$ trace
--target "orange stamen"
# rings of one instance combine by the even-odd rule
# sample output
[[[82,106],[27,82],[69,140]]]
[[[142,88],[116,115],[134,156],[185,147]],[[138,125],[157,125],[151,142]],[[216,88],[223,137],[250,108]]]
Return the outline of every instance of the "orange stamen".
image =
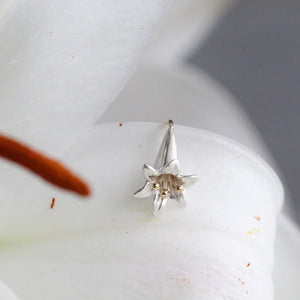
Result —
[[[0,157],[4,158],[20,165],[27,169],[36,174],[45,180],[59,187],[76,193],[83,196],[88,196],[90,193],[88,185],[81,179],[70,171],[60,163],[45,156],[23,144],[5,136],[0,135]]]

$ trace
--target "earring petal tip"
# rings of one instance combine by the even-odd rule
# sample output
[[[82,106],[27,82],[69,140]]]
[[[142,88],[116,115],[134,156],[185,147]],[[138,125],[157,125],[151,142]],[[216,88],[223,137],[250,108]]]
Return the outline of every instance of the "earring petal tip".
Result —
[[[134,195],[135,198],[145,198],[151,196],[153,193],[153,189],[152,191],[151,184],[148,182],[146,182],[144,186],[140,189],[135,192]]]

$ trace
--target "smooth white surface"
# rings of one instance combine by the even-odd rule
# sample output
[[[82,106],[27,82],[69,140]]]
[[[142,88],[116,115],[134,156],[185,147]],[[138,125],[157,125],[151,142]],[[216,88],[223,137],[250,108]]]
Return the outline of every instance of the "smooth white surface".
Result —
[[[1,46],[0,59],[0,130],[57,157],[62,155],[86,130],[94,125],[96,121],[125,83],[135,68],[157,22],[166,9],[168,0],[155,0],[141,1],[137,0],[121,1],[91,0],[86,1],[74,0],[51,0],[41,1],[37,0],[23,1],[3,0],[0,5],[0,42]]]
[[[201,72],[187,68],[169,70],[156,66],[142,65],[115,101],[104,114],[100,121],[141,120],[154,120],[158,121],[172,118],[182,124],[205,129],[221,133],[237,140],[258,152],[274,166],[275,163],[257,131],[243,110],[229,93],[213,80]],[[291,225],[289,219],[281,216],[279,220],[275,248],[274,284],[276,300],[298,300],[300,296],[299,283],[300,271],[300,234],[296,225]],[[292,208],[288,198],[285,198],[285,210],[291,212]],[[151,113],[154,107],[156,113]],[[128,109],[135,106],[135,110]]]
[[[273,263],[273,243],[275,231],[275,219],[281,207],[283,195],[281,185],[273,171],[258,157],[246,149],[220,136],[196,129],[175,126],[178,150],[182,173],[197,173],[200,177],[199,184],[186,192],[188,207],[183,210],[171,205],[167,207],[166,214],[159,218],[152,218],[151,199],[134,199],[132,194],[144,181],[141,168],[145,161],[151,164],[166,128],[163,124],[127,123],[120,127],[118,123],[98,126],[78,143],[66,157],[67,162],[90,179],[94,192],[92,199],[85,201],[76,201],[73,196],[51,189],[28,175],[26,185],[32,187],[31,191],[20,185],[16,187],[14,196],[0,201],[1,246],[0,255],[0,275],[23,300],[48,299],[190,299],[273,299],[271,274]],[[54,210],[49,210],[52,196],[57,198]],[[18,177],[24,179],[22,171],[18,169]]]
[[[88,128],[92,127],[133,71],[149,39],[157,21],[164,12],[168,1],[160,0],[151,0],[144,3],[137,1],[79,1],[52,1],[23,1],[3,0],[0,4],[0,42],[1,46],[0,59],[0,128],[1,132],[11,135],[56,157],[61,156]],[[26,189],[26,174],[21,172],[21,177],[15,177],[19,170],[0,160],[0,199],[7,199],[15,196],[15,187]],[[13,228],[18,228],[27,212],[17,208],[15,213],[3,203],[2,208],[8,209]],[[0,300],[16,299],[6,286],[0,282]],[[8,240],[15,241],[14,236],[8,236]],[[1,246],[6,242],[4,237],[0,242]],[[18,199],[23,198],[19,193]],[[22,277],[27,276],[26,271]]]
[[[14,293],[2,282],[0,280],[0,299],[3,300],[18,300],[18,299]]]
[[[160,24],[159,30],[155,37],[151,43],[146,58],[147,61],[151,61],[162,65],[172,67],[183,61],[193,50],[196,46],[198,47],[205,42],[206,37],[208,36],[219,21],[236,0],[173,0],[172,5],[165,17]]]
[[[278,220],[278,226],[275,243],[275,263],[274,267],[273,276],[275,292],[275,300],[298,300],[300,297],[300,287],[299,283],[300,273],[300,231],[298,226],[291,221],[288,217],[281,215]]]
[[[170,69],[154,64],[142,64],[134,75],[112,104],[108,108],[101,117],[99,123],[111,122],[134,121],[162,122],[169,119],[173,119],[177,123],[183,125],[207,130],[221,134],[231,138],[241,143],[260,154],[266,160],[273,163],[271,156],[257,130],[246,113],[232,94],[205,73],[188,66],[174,67]]]
[[[242,107],[232,94],[205,73],[186,65],[179,67],[167,68],[154,64],[142,64],[116,99],[104,113],[98,122],[102,123],[104,122],[139,121],[150,121],[163,122],[164,120],[173,119],[176,123],[197,128],[200,128],[221,134],[231,138],[237,141],[258,153],[279,173],[277,165],[259,132]],[[290,216],[293,216],[293,206],[290,200],[288,191],[284,191],[286,195],[285,199],[284,212]]]

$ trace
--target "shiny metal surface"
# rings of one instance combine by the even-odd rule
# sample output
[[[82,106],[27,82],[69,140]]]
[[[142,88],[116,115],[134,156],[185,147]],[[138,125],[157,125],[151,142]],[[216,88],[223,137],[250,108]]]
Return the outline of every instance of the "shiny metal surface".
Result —
[[[180,175],[180,171],[177,156],[177,149],[174,131],[174,124],[172,120],[168,120],[168,125],[169,127],[164,137],[153,168],[149,164],[144,164],[143,171],[146,182],[142,188],[135,192],[134,196],[137,198],[145,198],[154,195],[153,204],[153,215],[156,216],[160,214],[164,209],[169,199],[174,200],[179,207],[186,207],[187,204],[184,195],[184,189],[195,184],[198,179],[197,175]]]

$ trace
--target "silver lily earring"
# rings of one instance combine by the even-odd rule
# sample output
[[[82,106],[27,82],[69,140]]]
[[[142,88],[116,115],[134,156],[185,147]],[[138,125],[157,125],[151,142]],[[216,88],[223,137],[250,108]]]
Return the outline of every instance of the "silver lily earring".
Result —
[[[146,178],[146,182],[144,186],[134,194],[135,197],[140,198],[145,198],[154,195],[153,204],[153,214],[156,216],[160,214],[167,204],[168,199],[172,199],[181,207],[186,207],[186,201],[184,197],[184,190],[194,184],[199,178],[195,175],[180,175],[179,169],[179,165],[177,157],[177,150],[174,132],[174,124],[172,120],[168,120],[169,127],[165,135],[160,148],[154,167],[152,167],[146,163],[143,168],[144,176]]]

